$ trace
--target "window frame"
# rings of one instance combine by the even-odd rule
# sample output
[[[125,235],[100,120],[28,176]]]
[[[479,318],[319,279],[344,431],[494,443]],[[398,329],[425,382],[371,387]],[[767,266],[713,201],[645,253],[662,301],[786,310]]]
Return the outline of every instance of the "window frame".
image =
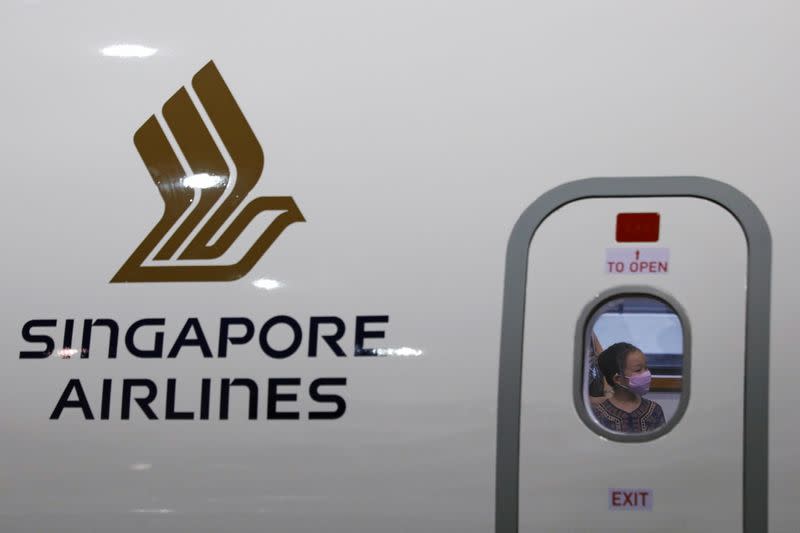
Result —
[[[690,322],[684,309],[672,296],[654,287],[637,285],[615,287],[605,291],[594,298],[584,307],[577,321],[575,339],[573,383],[573,403],[579,417],[586,427],[599,436],[618,442],[649,442],[669,433],[681,420],[688,406],[691,392],[691,331]],[[655,431],[644,433],[624,433],[610,430],[602,426],[592,414],[585,398],[584,387],[584,375],[587,340],[591,338],[588,334],[601,309],[611,301],[625,297],[652,298],[660,301],[672,308],[679,320],[682,329],[683,343],[682,390],[678,406],[674,415],[665,425]]]

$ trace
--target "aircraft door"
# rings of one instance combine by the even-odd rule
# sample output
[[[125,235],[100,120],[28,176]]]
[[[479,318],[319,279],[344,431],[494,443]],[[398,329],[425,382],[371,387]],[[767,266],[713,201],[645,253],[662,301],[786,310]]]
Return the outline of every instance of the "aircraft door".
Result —
[[[535,532],[749,532],[766,531],[766,389],[769,276],[769,233],[763,220],[750,202],[728,187],[702,178],[586,179],[547,194],[522,216],[509,245],[501,355],[498,425],[497,533]]]

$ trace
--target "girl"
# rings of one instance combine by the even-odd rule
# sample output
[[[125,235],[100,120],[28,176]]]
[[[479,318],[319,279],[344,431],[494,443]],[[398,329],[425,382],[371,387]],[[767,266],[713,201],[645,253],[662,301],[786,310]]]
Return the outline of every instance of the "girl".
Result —
[[[646,357],[638,348],[628,343],[616,343],[604,350],[598,357],[598,365],[605,379],[613,388],[613,395],[609,398],[593,407],[595,417],[605,427],[613,431],[628,433],[637,433],[655,430],[666,423],[662,408],[655,402],[641,397],[649,391],[651,375],[647,367]]]

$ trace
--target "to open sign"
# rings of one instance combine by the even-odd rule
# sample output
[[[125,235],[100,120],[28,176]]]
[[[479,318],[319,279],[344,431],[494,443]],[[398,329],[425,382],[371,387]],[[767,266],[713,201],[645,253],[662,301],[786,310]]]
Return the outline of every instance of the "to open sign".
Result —
[[[639,248],[607,248],[604,269],[607,274],[620,275],[653,274],[667,274],[669,270],[670,249],[666,248],[652,248],[643,247]]]
[[[629,511],[644,510],[652,511],[653,505],[653,493],[652,489],[635,489],[609,488],[608,494],[610,510],[625,510]]]

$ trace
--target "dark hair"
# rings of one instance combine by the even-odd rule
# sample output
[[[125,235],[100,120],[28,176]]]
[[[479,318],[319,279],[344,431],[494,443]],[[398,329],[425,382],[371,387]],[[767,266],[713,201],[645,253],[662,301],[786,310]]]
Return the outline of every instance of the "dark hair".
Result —
[[[628,355],[639,350],[636,346],[625,342],[621,342],[611,345],[598,355],[598,365],[608,384],[615,388],[618,386],[614,381],[614,376],[618,374],[623,376]]]

